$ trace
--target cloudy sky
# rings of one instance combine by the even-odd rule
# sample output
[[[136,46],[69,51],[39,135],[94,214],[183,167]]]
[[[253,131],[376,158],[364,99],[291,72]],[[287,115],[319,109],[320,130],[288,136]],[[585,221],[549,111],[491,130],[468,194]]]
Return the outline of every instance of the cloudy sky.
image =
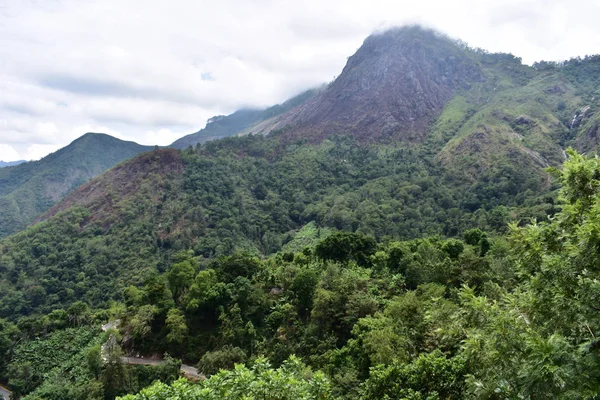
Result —
[[[528,63],[541,59],[558,60],[580,55],[600,53],[600,1],[596,0],[411,0],[293,0],[0,0],[0,160],[37,159],[67,144],[85,132],[102,132],[144,144],[165,145],[184,135],[201,129],[209,117],[249,106],[265,106],[280,102],[303,90],[331,80],[341,71],[347,59],[370,33],[390,26],[416,22],[439,29],[472,45],[494,51],[512,52]]]

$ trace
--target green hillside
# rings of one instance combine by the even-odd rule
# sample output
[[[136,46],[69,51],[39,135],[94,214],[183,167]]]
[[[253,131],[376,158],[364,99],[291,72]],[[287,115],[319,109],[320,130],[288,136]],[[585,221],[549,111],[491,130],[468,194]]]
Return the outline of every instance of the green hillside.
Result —
[[[20,165],[0,169],[0,238],[20,230],[35,220],[40,214],[48,209],[72,190],[111,167],[144,151],[152,150],[152,147],[142,146],[135,143],[122,141],[107,135],[89,133],[76,140],[68,146],[38,161],[25,163]]]
[[[450,102],[434,127],[433,139],[442,142],[446,139],[447,143],[437,155],[437,160],[458,173],[462,171],[467,179],[493,179],[501,168],[511,165],[515,168],[533,171],[561,163],[565,157],[563,149],[571,145],[581,151],[597,152],[596,121],[600,104],[596,98],[600,84],[597,73],[600,69],[600,59],[592,57],[579,61],[575,60],[550,68],[545,68],[540,64],[529,67],[521,65],[519,60],[507,56],[480,54],[485,73],[488,77],[486,83],[461,94]],[[572,62],[577,64],[578,72],[574,74]]]
[[[209,164],[169,150],[143,155],[106,175],[144,170],[144,180],[114,181],[112,197],[120,190],[134,193],[127,202],[102,202],[93,182],[80,189],[90,195],[77,201],[82,207],[70,209],[3,242],[0,261],[6,319],[0,319],[0,350],[14,354],[0,365],[0,371],[16,394],[28,394],[24,399],[105,399],[139,390],[141,381],[162,380],[128,399],[243,399],[249,393],[267,398],[348,399],[397,398],[493,398],[500,393],[504,398],[593,398],[600,393],[596,331],[600,326],[596,307],[598,204],[600,197],[600,165],[597,158],[586,159],[572,152],[562,172],[554,171],[562,187],[554,219],[521,227],[513,224],[505,236],[468,228],[459,238],[447,239],[435,236],[410,240],[376,239],[358,232],[320,233],[311,226],[301,235],[306,247],[300,252],[281,252],[265,258],[245,252],[207,258],[200,248],[185,247],[185,225],[168,225],[166,216],[178,212],[209,230],[211,220],[196,209],[187,210],[169,193],[178,192],[180,198],[188,198],[192,176],[182,170]],[[196,366],[210,378],[197,384],[181,380],[169,385],[174,376],[159,369],[137,370],[118,361],[122,352],[149,355],[166,352]],[[110,319],[118,319],[119,330],[95,337],[93,329]],[[166,244],[170,234],[178,236],[179,244]],[[237,202],[250,209],[251,205],[238,198]],[[217,203],[220,198],[206,198],[201,200]],[[233,230],[231,222],[220,230]],[[209,186],[215,181],[198,179]],[[115,301],[104,302],[107,293]]]

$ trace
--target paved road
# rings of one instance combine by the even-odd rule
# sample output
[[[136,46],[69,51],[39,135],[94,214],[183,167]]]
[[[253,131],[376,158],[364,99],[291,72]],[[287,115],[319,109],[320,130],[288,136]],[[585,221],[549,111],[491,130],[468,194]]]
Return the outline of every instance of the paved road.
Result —
[[[202,379],[206,379],[206,378],[203,374],[199,373],[198,369],[194,367],[182,364],[180,368],[180,371],[185,375],[195,378]]]
[[[2,399],[6,400],[10,400],[12,393],[13,392],[11,392],[5,388],[1,386],[0,387],[0,396],[2,396]]]
[[[157,366],[165,362],[162,360],[145,359],[136,357],[122,357],[121,359],[124,364],[135,365],[144,365]],[[194,378],[201,379],[205,379],[205,376],[199,372],[196,368],[191,366],[182,364],[180,368],[180,372],[187,376]]]

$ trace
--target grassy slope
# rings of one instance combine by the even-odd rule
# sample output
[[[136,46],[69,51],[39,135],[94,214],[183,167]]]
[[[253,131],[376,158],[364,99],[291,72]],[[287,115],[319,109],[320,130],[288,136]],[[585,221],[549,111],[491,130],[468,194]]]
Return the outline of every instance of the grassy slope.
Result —
[[[560,164],[564,159],[563,148],[572,144],[581,150],[597,149],[594,110],[599,108],[581,95],[589,89],[582,87],[582,83],[572,79],[564,69],[536,70],[508,57],[503,59],[494,54],[483,58],[482,65],[486,74],[486,81],[460,94],[449,103],[433,128],[430,139],[431,145],[439,150],[435,159],[453,173],[471,181],[499,179],[505,166],[530,172],[531,177],[542,182],[547,178],[542,168]],[[593,106],[588,111],[588,118],[581,122],[580,126],[570,127],[572,116],[589,103]]]

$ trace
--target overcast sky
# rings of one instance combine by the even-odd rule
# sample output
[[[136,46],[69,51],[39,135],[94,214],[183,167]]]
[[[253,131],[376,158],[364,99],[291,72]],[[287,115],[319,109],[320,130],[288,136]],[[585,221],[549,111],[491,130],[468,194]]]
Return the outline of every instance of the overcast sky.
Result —
[[[491,51],[511,52],[529,63],[540,59],[553,60],[600,53],[600,0],[528,0],[412,0],[293,0],[0,0],[0,160],[37,159],[69,143],[86,132],[102,132],[144,144],[167,145],[183,135],[200,130],[210,116],[230,113],[241,107],[270,105],[281,102],[303,90],[331,80],[341,71],[347,59],[371,32],[391,26],[418,22]]]

